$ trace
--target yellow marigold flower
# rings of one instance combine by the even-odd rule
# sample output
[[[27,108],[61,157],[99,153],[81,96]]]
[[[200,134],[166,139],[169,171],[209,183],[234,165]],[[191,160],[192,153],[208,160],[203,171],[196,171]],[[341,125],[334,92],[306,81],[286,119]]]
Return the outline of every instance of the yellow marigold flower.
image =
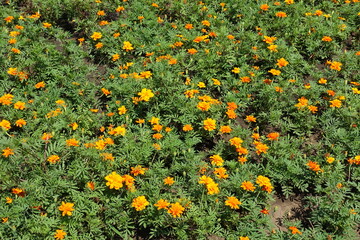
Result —
[[[114,171],[115,172],[113,172],[105,177],[105,180],[107,180],[106,186],[109,186],[110,190],[111,189],[115,188],[113,189],[119,190],[123,185],[124,178],[122,177]]]
[[[99,32],[93,32],[92,36],[90,37],[95,41],[102,38],[102,34]]]
[[[44,29],[45,28],[49,28],[53,25],[52,24],[45,22],[43,24]]]
[[[17,68],[9,68],[7,72],[10,76],[11,75],[16,76],[18,73]]]
[[[72,203],[70,203],[62,202],[61,207],[60,205],[58,209],[62,212],[62,216],[69,215],[67,216],[71,216],[72,215],[72,211],[74,211],[74,207],[73,209],[74,204]]]
[[[11,204],[13,201],[13,199],[9,197],[4,198],[6,199],[6,203],[9,204]]]
[[[308,104],[308,99],[304,98],[306,97],[302,97],[298,99],[298,104],[295,105],[295,107],[296,107],[300,110],[302,108],[306,107]]]
[[[56,240],[60,240],[64,239],[67,234],[66,232],[61,229],[58,229],[54,235],[54,237]]]
[[[204,175],[200,177],[198,182],[199,184],[203,184],[207,185],[214,182],[212,178]]]
[[[154,204],[155,208],[156,206],[158,210],[165,209],[167,209],[170,204],[167,200],[161,199],[157,201],[158,202]]]
[[[224,161],[220,155],[213,155],[209,157],[211,160],[211,164],[214,165],[218,166],[222,166]]]
[[[143,88],[141,92],[138,93],[139,97],[140,95],[140,100],[142,101],[146,101],[146,102],[150,100],[153,96],[154,98],[154,95],[152,91],[152,90],[144,88]]]
[[[133,199],[131,206],[135,208],[137,210],[135,211],[140,211],[145,209],[150,203],[146,200],[145,196],[140,196],[138,197]]]
[[[271,52],[278,52],[277,47],[279,46],[275,45],[271,45],[267,47]]]
[[[239,236],[239,240],[250,240],[250,238],[246,236],[245,237],[241,236],[240,238]]]
[[[260,142],[258,142],[255,144],[255,148],[257,149],[256,153],[259,155],[263,153],[267,153],[267,151],[269,147],[267,145]]]
[[[218,194],[220,191],[218,187],[218,184],[214,183],[216,182],[212,182],[208,184],[207,183],[206,187],[208,191],[208,193],[209,195]]]
[[[54,164],[59,161],[60,161],[60,157],[57,155],[52,155],[48,157],[47,160],[49,162],[53,164]]]
[[[180,203],[176,202],[177,203],[171,204],[171,205],[168,209],[168,213],[172,215],[174,218],[179,217],[180,217],[183,212],[185,209]]]
[[[233,197],[227,197],[227,200],[225,201],[225,205],[228,206],[233,209],[239,209],[239,205],[243,204],[237,199],[238,198],[231,196]]]
[[[120,107],[119,106],[118,111],[119,115],[122,115],[126,113],[127,111],[126,107],[124,105]]]
[[[163,180],[165,185],[169,185],[170,186],[174,184],[175,182],[173,177],[168,177]]]
[[[3,105],[8,105],[12,104],[12,101],[14,96],[11,94],[6,94],[0,97],[0,103]]]
[[[105,16],[106,15],[105,12],[106,11],[100,10],[97,12],[98,17],[99,16]]]
[[[14,106],[15,109],[24,110],[25,108],[25,102],[24,102],[19,101],[15,103]]]
[[[208,131],[212,131],[216,129],[216,120],[209,118],[203,121],[204,127],[204,129]]]
[[[0,122],[0,127],[1,127],[5,130],[7,131],[8,130],[12,127],[11,126],[10,122],[4,119]]]
[[[237,147],[235,148],[240,148],[242,143],[243,143],[243,140],[242,139],[238,137],[233,137],[235,138],[231,138],[230,141],[229,139],[230,145]]]
[[[42,140],[47,141],[53,137],[51,133],[43,133],[42,137],[41,138]]]
[[[281,71],[280,70],[272,69],[267,72],[271,73],[273,75],[280,75],[281,73]]]
[[[150,124],[154,125],[155,124],[159,124],[160,119],[155,117],[153,117],[149,120]]]
[[[247,191],[254,191],[256,187],[249,181],[244,181],[243,183],[242,181],[241,188]]]
[[[236,67],[232,70],[232,72],[237,74],[240,73],[241,69],[240,71],[240,68]]]
[[[334,108],[337,107],[335,108],[340,108],[342,104],[342,102],[340,100],[336,99],[329,102],[331,103],[330,107]]]
[[[123,49],[127,51],[133,50],[134,49],[132,45],[129,41],[124,41],[123,44],[122,50]]]

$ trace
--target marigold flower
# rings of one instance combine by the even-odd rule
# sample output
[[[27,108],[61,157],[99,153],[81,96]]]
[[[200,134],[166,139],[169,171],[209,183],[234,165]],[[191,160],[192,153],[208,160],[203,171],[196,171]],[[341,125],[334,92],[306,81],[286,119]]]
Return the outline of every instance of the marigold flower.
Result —
[[[118,174],[115,171],[105,177],[105,180],[107,180],[106,186],[109,186],[110,190],[111,189],[115,188],[113,189],[119,190],[123,185],[124,178],[123,178]]]
[[[314,114],[315,113],[318,111],[318,107],[317,106],[309,105],[308,108],[310,112]]]
[[[18,73],[17,68],[9,68],[7,72],[10,76],[11,75],[16,76]]]
[[[239,205],[243,204],[235,197],[231,196],[232,197],[227,197],[227,201],[226,199],[225,204],[226,206],[230,206],[230,208],[235,209],[239,209]]]
[[[276,65],[280,68],[287,66],[289,63],[286,59],[282,58],[281,58],[277,60],[277,64]]]
[[[281,71],[280,70],[272,69],[268,71],[270,74],[271,72],[271,74],[276,76],[281,74]]]
[[[6,199],[6,203],[9,204],[11,204],[13,201],[13,199],[9,197],[4,198]]]
[[[216,168],[214,169],[214,173],[217,178],[224,179],[228,178],[230,176],[227,173],[226,169],[223,167],[219,167],[221,168]]]
[[[14,96],[11,94],[4,94],[4,95],[0,97],[0,103],[3,105],[8,105],[12,104],[12,101]]]
[[[8,16],[4,18],[4,22],[5,21],[8,23],[13,22],[11,21],[15,18],[12,16]]]
[[[19,54],[22,52],[20,50],[16,48],[13,48],[10,50],[14,53]]]
[[[260,9],[264,11],[268,11],[269,9],[269,5],[267,4],[262,4],[260,7]]]
[[[290,231],[291,229],[291,233],[294,234],[300,234],[301,236],[302,232],[298,230],[298,228],[294,226],[290,226],[289,229]]]
[[[99,42],[95,45],[96,49],[99,49],[103,47],[103,43]]]
[[[306,165],[308,166],[310,170],[315,171],[317,173],[321,171],[323,171],[320,167],[320,166],[317,162],[309,161]]]
[[[174,184],[175,182],[173,177],[168,177],[163,180],[165,185],[169,185],[170,186]]]
[[[170,204],[167,200],[161,199],[157,201],[158,202],[154,204],[155,208],[156,206],[158,210],[165,209],[167,209]]]
[[[209,118],[207,118],[207,119],[203,121],[204,129],[207,131],[212,131],[216,129],[216,120]]]
[[[47,160],[49,162],[53,164],[54,164],[59,161],[60,161],[60,157],[57,155],[52,155],[48,157]]]
[[[218,187],[218,184],[214,183],[216,182],[212,182],[208,184],[207,183],[206,187],[208,191],[208,193],[209,195],[218,194],[220,191]]]
[[[34,87],[38,89],[40,88],[44,88],[46,84],[45,83],[43,80],[42,82],[40,82],[36,83]]]
[[[54,237],[56,240],[60,240],[64,239],[67,234],[66,232],[61,229],[58,229],[54,235]]]
[[[43,24],[44,29],[45,28],[49,28],[53,25],[52,24],[45,22]]]
[[[131,167],[131,169],[130,173],[134,175],[134,176],[141,175],[145,174],[145,171],[149,169],[145,168],[144,168],[140,165],[138,165],[134,167]]]
[[[143,88],[141,92],[138,93],[139,97],[140,95],[140,100],[142,101],[146,101],[146,102],[150,100],[154,95],[152,91],[152,90],[144,88]]]
[[[338,71],[342,70],[341,69],[342,63],[334,61],[330,62],[330,69]]]
[[[23,102],[19,101],[14,104],[14,109],[24,110],[26,107],[25,106],[25,102]]]
[[[141,211],[145,209],[150,203],[146,200],[145,196],[140,196],[138,197],[133,199],[131,206],[135,208],[137,212],[138,211]]]
[[[220,155],[213,155],[209,157],[211,160],[211,164],[214,165],[218,166],[222,166],[224,161]]]
[[[62,216],[66,216],[65,215],[71,216],[72,215],[72,211],[74,211],[74,207],[73,209],[74,203],[70,203],[62,202],[62,203],[59,207],[58,209],[62,212]]]
[[[203,102],[199,102],[197,105],[197,108],[201,110],[202,111],[208,111],[210,109],[211,105],[209,102],[207,102],[201,101]]]
[[[271,52],[278,52],[277,47],[279,46],[275,45],[271,45],[267,47]]]
[[[12,149],[8,147],[2,150],[3,151],[2,155],[5,157],[9,157],[10,155],[14,155],[14,153],[13,149]]]
[[[298,99],[298,104],[295,105],[295,107],[296,107],[300,110],[302,108],[306,107],[308,104],[308,99],[304,98],[306,97],[302,97]]]
[[[219,131],[222,133],[231,133],[232,130],[230,126],[221,126]]]
[[[123,44],[122,50],[123,49],[127,51],[133,50],[134,49],[132,45],[129,41],[124,41]]]
[[[232,138],[229,140],[230,144],[231,145],[236,147],[237,148],[241,147],[241,145],[243,142],[243,140],[242,139],[238,137],[233,137],[235,138]]]
[[[273,133],[269,133],[267,136],[268,139],[274,141],[278,140],[278,137],[281,135],[277,132],[271,132]]]
[[[198,51],[194,48],[190,48],[192,49],[188,49],[187,52],[192,55],[196,54]]]
[[[259,155],[263,153],[267,153],[267,151],[269,147],[267,145],[260,142],[258,142],[255,144],[255,148],[257,149],[256,153]]]
[[[115,128],[110,130],[108,133],[111,135],[118,136],[118,135],[125,136],[126,132],[126,129],[123,127],[121,126],[119,126]]]
[[[198,182],[199,184],[203,184],[207,185],[214,182],[212,178],[204,175],[200,177]]]
[[[66,140],[66,144],[67,146],[71,146],[78,147],[79,145],[79,141],[73,138],[71,139]]]
[[[187,124],[183,126],[182,130],[186,132],[189,131],[193,130],[193,129],[192,125],[188,124]]]
[[[328,36],[324,36],[322,39],[322,41],[329,42],[333,41],[332,40],[332,38]]]
[[[236,67],[232,70],[231,69],[232,72],[237,74],[240,73],[240,68]]]
[[[249,181],[244,181],[243,183],[242,181],[241,188],[242,188],[247,191],[254,191],[256,187]]]
[[[102,38],[102,34],[99,32],[93,32],[92,36],[90,37],[95,41]]]
[[[282,11],[278,12],[274,15],[277,17],[283,18],[288,16],[287,15],[285,12],[280,12]]]
[[[340,108],[342,104],[342,102],[340,100],[336,99],[329,102],[331,103],[330,107],[334,108],[337,107],[335,108]]]
[[[180,203],[176,202],[177,203],[171,204],[171,205],[168,209],[168,213],[171,214],[174,218],[178,217],[182,214],[185,209]]]
[[[237,116],[234,110],[228,110],[226,113],[229,119],[235,119]]]
[[[194,28],[193,25],[194,24],[185,24],[185,28],[189,30]]]
[[[12,127],[11,126],[10,122],[4,119],[0,122],[0,127],[1,127],[5,130],[7,131],[8,130]]]

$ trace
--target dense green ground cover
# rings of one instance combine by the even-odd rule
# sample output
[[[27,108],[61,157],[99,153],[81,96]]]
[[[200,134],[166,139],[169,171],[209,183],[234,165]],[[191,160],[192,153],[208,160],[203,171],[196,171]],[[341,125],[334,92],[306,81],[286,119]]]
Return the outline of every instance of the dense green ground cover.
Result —
[[[360,89],[360,1],[260,0],[256,1],[226,0],[221,1],[119,0],[8,0],[1,3],[0,74],[0,239],[7,239],[321,239],[359,239]],[[287,203],[296,203],[294,208],[280,207],[274,203],[286,199]]]

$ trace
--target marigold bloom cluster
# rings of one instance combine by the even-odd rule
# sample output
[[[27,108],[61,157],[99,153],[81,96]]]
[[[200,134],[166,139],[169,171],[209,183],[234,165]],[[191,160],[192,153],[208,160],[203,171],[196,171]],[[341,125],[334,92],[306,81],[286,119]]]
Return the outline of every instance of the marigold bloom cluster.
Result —
[[[218,187],[218,184],[214,182],[214,180],[210,177],[208,177],[204,175],[201,178],[200,176],[199,183],[201,184],[205,184],[206,188],[207,188],[208,192],[209,195],[218,194],[220,191]]]
[[[141,211],[145,209],[147,205],[148,206],[150,204],[147,200],[145,196],[140,196],[138,197],[133,199],[131,206],[135,208],[136,211]]]
[[[259,175],[256,180],[256,182],[261,188],[262,186],[262,190],[266,191],[270,194],[273,189],[273,187],[271,183],[269,178],[265,177],[266,176]]]

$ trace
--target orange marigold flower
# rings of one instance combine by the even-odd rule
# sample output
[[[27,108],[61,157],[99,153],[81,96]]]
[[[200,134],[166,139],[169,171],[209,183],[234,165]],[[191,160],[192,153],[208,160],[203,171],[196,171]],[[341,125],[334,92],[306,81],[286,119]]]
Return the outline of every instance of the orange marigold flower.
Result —
[[[287,15],[285,12],[280,12],[282,11],[278,12],[274,15],[277,17],[283,18],[288,16]]]
[[[342,104],[342,102],[340,100],[336,99],[329,102],[331,103],[330,107],[335,108],[333,107],[340,108]]]
[[[226,113],[228,117],[228,118],[233,119],[235,119],[237,116],[234,110],[228,110]]]
[[[34,87],[38,89],[40,88],[44,88],[46,84],[45,83],[43,80],[42,82],[38,82],[37,85],[36,83]]]
[[[253,191],[257,188],[249,181],[244,181],[243,183],[242,181],[241,188],[247,191]]]
[[[316,162],[310,161],[306,164],[309,168],[309,169],[318,173],[318,172],[323,171],[320,167],[320,165]]]
[[[306,107],[308,104],[308,99],[304,98],[306,97],[302,97],[298,99],[298,104],[295,105],[295,107],[296,107],[300,110],[302,108]]]
[[[222,133],[231,133],[232,130],[230,126],[221,126],[219,131]]]
[[[19,101],[15,103],[14,106],[15,109],[23,110],[27,107],[25,107],[25,102],[23,102]]]
[[[174,184],[175,182],[173,177],[168,177],[163,180],[165,185],[169,185],[170,186]]]
[[[167,209],[170,204],[167,200],[161,199],[157,201],[158,202],[154,204],[155,208],[156,206],[158,210],[165,209]]]
[[[72,215],[72,211],[74,211],[74,207],[73,209],[74,203],[70,203],[62,202],[62,203],[59,207],[58,209],[62,212],[62,216],[66,216],[65,215],[71,216]]]
[[[219,167],[221,168],[216,168],[214,169],[214,173],[217,178],[224,179],[228,178],[230,176],[227,173],[226,169],[223,167]]]
[[[278,137],[281,135],[277,132],[271,132],[273,133],[269,133],[267,136],[268,139],[274,141],[278,140]]]
[[[224,161],[220,155],[213,155],[209,157],[211,160],[211,164],[214,165],[218,166],[222,166]]]
[[[144,175],[146,170],[148,170],[148,168],[144,168],[140,165],[138,165],[134,167],[131,167],[131,169],[130,173],[134,175],[135,176],[140,175]]]
[[[308,108],[310,112],[314,114],[315,113],[318,111],[318,107],[317,106],[309,105]]]
[[[268,11],[269,9],[269,5],[267,4],[262,4],[260,7],[260,9],[264,11]]]
[[[185,24],[185,28],[189,30],[194,28],[193,25],[194,24]]]
[[[132,45],[129,41],[124,41],[123,44],[122,50],[123,49],[127,51],[133,50],[134,49]]]
[[[11,75],[16,76],[18,73],[17,68],[9,68],[7,72],[10,76]]]
[[[4,18],[4,22],[5,20],[8,24],[9,23],[15,18],[12,16],[8,16]]]
[[[255,152],[259,155],[262,153],[267,153],[267,151],[269,147],[267,145],[260,142],[258,142],[255,144],[255,148],[258,150]]]
[[[187,124],[183,126],[182,130],[186,132],[189,131],[193,130],[193,128],[191,124]]]
[[[4,94],[4,95],[0,97],[0,103],[3,105],[8,105],[12,104],[12,101],[14,96],[11,94]]]
[[[324,36],[322,39],[322,41],[329,42],[333,41],[332,40],[332,38],[328,36]]]
[[[233,137],[235,138],[232,138],[229,140],[230,144],[231,145],[236,147],[237,148],[241,147],[241,145],[243,142],[243,140],[242,139],[238,137]]]
[[[270,73],[275,76],[276,76],[281,74],[281,71],[280,70],[272,69],[268,71]]]
[[[291,233],[294,234],[300,234],[301,236],[302,232],[298,230],[298,228],[294,226],[290,226],[289,229],[290,231],[291,229]]]
[[[49,28],[53,25],[52,24],[45,22],[43,24],[44,29],[45,28]]]
[[[10,155],[14,155],[14,153],[13,149],[12,149],[8,147],[2,150],[3,153],[1,154],[5,157],[9,157]]]
[[[209,118],[207,118],[207,119],[203,121],[204,129],[207,131],[212,131],[216,129],[216,120]]]
[[[47,160],[49,162],[53,164],[54,164],[59,161],[60,161],[60,157],[57,155],[52,155],[48,157]]]
[[[152,91],[152,90],[144,88],[137,94],[140,96],[140,101],[144,101],[148,102],[153,96],[154,98],[154,95]]]
[[[330,69],[338,71],[342,70],[341,69],[342,63],[334,61],[330,63]]]
[[[230,208],[235,209],[239,209],[239,205],[243,204],[235,197],[231,196],[232,197],[227,197],[227,201],[226,199],[225,204],[226,206],[230,206]]]
[[[66,140],[66,144],[67,146],[71,146],[78,147],[79,145],[79,141],[73,138],[71,139]]]
[[[247,117],[246,115],[245,121],[250,122],[256,122],[256,118],[252,115],[248,115]]]
[[[194,48],[190,48],[192,49],[188,49],[187,52],[192,55],[196,54],[198,51]]]
[[[133,199],[131,206],[135,208],[136,211],[141,211],[145,209],[150,203],[147,201],[145,196],[140,196],[138,197]]]
[[[197,105],[197,108],[201,110],[202,111],[208,111],[210,109],[211,105],[209,102],[207,102],[201,101],[203,102],[199,102]]]
[[[16,48],[13,48],[10,50],[14,53],[19,54],[22,52],[20,50]]]
[[[289,63],[286,59],[282,58],[281,58],[277,60],[277,64],[276,65],[280,68],[287,66]]]
[[[182,213],[183,213],[185,209],[180,203],[176,202],[177,203],[171,204],[171,205],[168,209],[168,213],[172,215],[174,218],[179,217],[180,217]]]
[[[208,184],[207,183],[206,187],[208,191],[208,193],[209,195],[218,194],[220,191],[218,187],[218,184],[214,182],[212,182]]]
[[[56,240],[60,240],[64,239],[67,234],[66,232],[61,229],[60,229],[56,230],[56,231],[54,235],[54,237]]]

